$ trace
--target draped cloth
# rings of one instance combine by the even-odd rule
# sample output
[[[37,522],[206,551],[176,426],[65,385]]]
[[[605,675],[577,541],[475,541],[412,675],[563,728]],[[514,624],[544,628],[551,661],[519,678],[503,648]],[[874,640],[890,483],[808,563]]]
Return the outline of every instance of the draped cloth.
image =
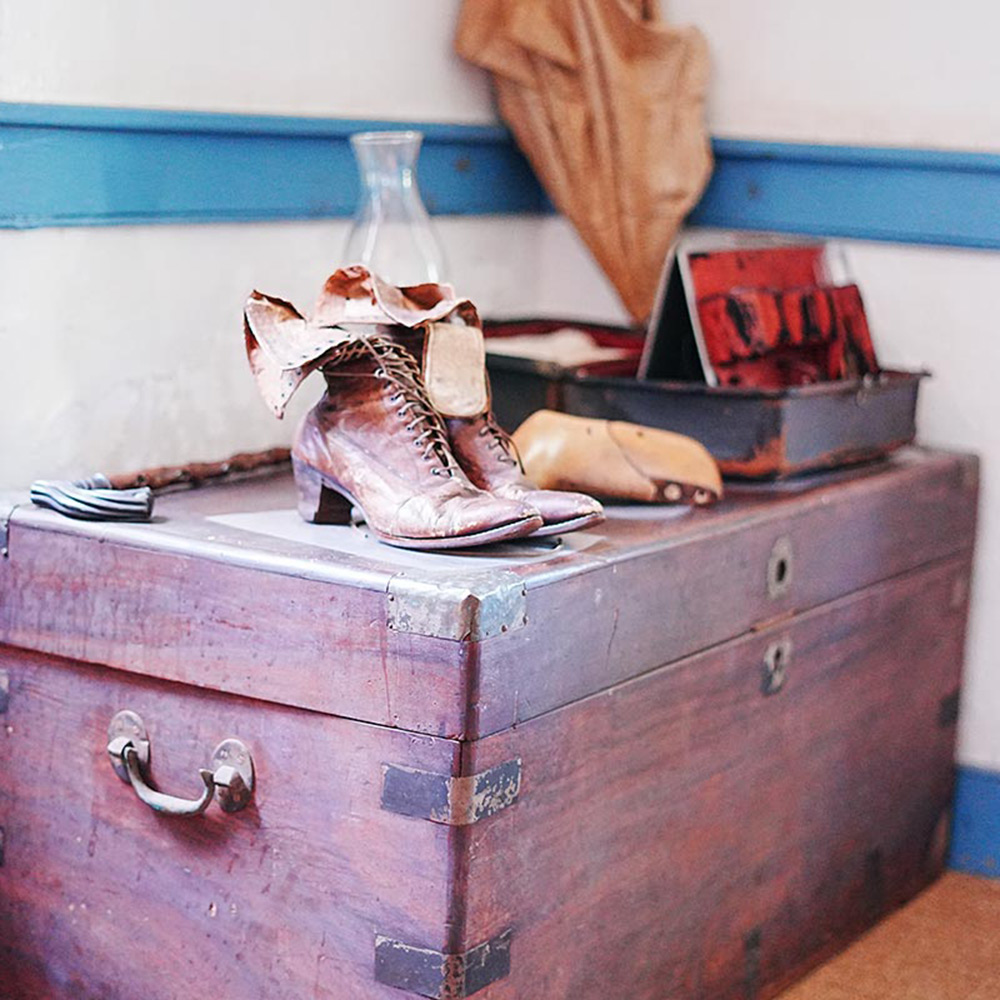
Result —
[[[568,217],[617,290],[624,305],[636,321],[645,321],[651,312],[664,259],[684,219],[702,193],[711,173],[712,159],[703,113],[709,70],[708,48],[698,29],[669,25],[658,17],[655,0],[464,0],[456,40],[458,54],[493,73],[500,111],[556,207]]]

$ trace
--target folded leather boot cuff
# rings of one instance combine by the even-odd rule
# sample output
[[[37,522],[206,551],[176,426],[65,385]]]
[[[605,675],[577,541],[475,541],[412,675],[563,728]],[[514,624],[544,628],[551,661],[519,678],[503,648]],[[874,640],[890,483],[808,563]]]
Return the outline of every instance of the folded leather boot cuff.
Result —
[[[353,323],[402,326],[412,328],[428,322],[438,322],[453,314],[459,313],[467,325],[479,325],[479,320],[474,306],[469,300],[457,298],[453,286],[446,284],[428,283],[412,286],[395,286],[385,281],[363,265],[353,265],[337,270],[326,280],[314,307],[312,323],[320,327]]]
[[[412,330],[426,324],[446,320],[478,328],[479,318],[471,301],[457,299],[451,286],[430,284],[406,287],[391,286],[361,266],[339,269],[327,279],[312,318],[307,320],[291,302],[253,290],[244,307],[244,334],[247,357],[261,395],[274,414],[281,418],[296,389],[312,371],[331,360],[331,353],[344,344],[361,337],[390,333],[394,329]]]

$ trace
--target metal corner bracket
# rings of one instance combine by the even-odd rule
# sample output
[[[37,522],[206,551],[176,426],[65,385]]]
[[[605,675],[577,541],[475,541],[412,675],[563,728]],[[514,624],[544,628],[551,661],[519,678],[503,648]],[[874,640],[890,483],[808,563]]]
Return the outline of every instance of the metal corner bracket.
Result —
[[[478,641],[519,629],[527,624],[526,589],[521,577],[511,571],[499,571],[438,582],[414,579],[401,572],[393,576],[387,586],[387,627],[393,631],[461,641]]]
[[[466,826],[474,824],[507,808],[517,801],[520,793],[522,766],[521,759],[512,759],[472,776],[454,777],[388,764],[383,765],[381,807],[390,812],[451,826]]]
[[[380,934],[375,936],[375,978],[377,982],[433,1000],[463,1000],[510,973],[510,947],[513,934],[510,928],[495,937],[463,953],[453,954],[410,945]]]

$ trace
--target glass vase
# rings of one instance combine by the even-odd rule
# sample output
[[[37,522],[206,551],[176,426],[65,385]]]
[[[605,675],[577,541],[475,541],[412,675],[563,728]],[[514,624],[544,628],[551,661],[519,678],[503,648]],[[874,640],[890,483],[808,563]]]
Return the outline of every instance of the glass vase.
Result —
[[[357,133],[350,138],[361,178],[361,197],[345,247],[344,264],[362,264],[396,286],[446,281],[444,254],[419,191],[416,174],[416,166],[423,135],[417,131]]]

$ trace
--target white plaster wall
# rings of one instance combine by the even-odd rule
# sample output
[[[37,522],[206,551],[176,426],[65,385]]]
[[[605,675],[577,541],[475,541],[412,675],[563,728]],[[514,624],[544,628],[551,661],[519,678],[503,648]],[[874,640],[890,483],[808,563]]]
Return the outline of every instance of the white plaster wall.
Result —
[[[806,0],[763,0],[741,3],[730,0],[663,0],[662,6],[674,20],[695,23],[708,35],[715,69],[710,101],[710,121],[715,135],[796,141],[895,145],[1000,151],[1000,62],[995,51],[1000,29],[1000,6],[992,0],[953,0],[945,5],[919,0],[839,0],[835,3],[817,3]]]
[[[534,310],[538,316],[589,319],[595,321],[631,325],[631,320],[610,283],[567,219],[560,215],[541,219],[539,242],[534,249],[538,257],[537,284],[534,293]]]
[[[224,457],[236,451],[289,442],[296,415],[319,393],[319,385],[304,387],[283,423],[272,418],[257,394],[243,353],[242,304],[253,287],[290,299],[308,313],[325,278],[338,263],[348,223],[319,221],[248,225],[150,226],[0,231],[0,337],[5,360],[0,370],[0,488],[25,486],[32,478],[69,476]],[[534,311],[539,283],[536,253],[545,219],[500,217],[439,219],[439,231],[448,249],[455,283],[490,315],[521,315]]]
[[[486,78],[454,55],[451,44],[459,0],[297,0],[277,6],[270,0],[175,0],[168,4],[139,3],[134,0],[0,0],[0,100],[268,113],[482,122],[495,121]],[[1000,6],[990,0],[954,0],[947,5],[906,0],[840,0],[834,5],[781,0],[735,3],[730,0],[660,0],[672,20],[698,24],[709,38],[715,67],[710,106],[711,129],[719,135],[792,140],[909,145],[1000,150],[1000,61],[996,57]]]
[[[994,43],[1000,32],[1000,6],[987,0],[956,0],[946,6],[900,0],[839,0],[835,5],[776,0],[741,5],[727,0],[667,0],[670,16],[698,24],[707,36],[715,60],[708,114],[714,135],[789,141],[905,146],[984,151],[1000,151],[1000,65]],[[1000,618],[993,609],[1000,606],[1000,400],[995,372],[1000,371],[1000,339],[993,328],[993,299],[1000,284],[1000,253],[854,242],[846,245],[847,255],[864,293],[877,345],[885,361],[931,369],[935,377],[924,386],[919,418],[920,436],[929,443],[976,451],[983,457],[980,527],[959,750],[962,762],[1000,770]]]
[[[481,123],[495,120],[486,76],[458,58],[450,46],[460,0],[298,0],[277,4],[270,0],[172,0],[168,4],[122,0],[0,0],[0,101],[143,107],[252,113],[467,122]]]

